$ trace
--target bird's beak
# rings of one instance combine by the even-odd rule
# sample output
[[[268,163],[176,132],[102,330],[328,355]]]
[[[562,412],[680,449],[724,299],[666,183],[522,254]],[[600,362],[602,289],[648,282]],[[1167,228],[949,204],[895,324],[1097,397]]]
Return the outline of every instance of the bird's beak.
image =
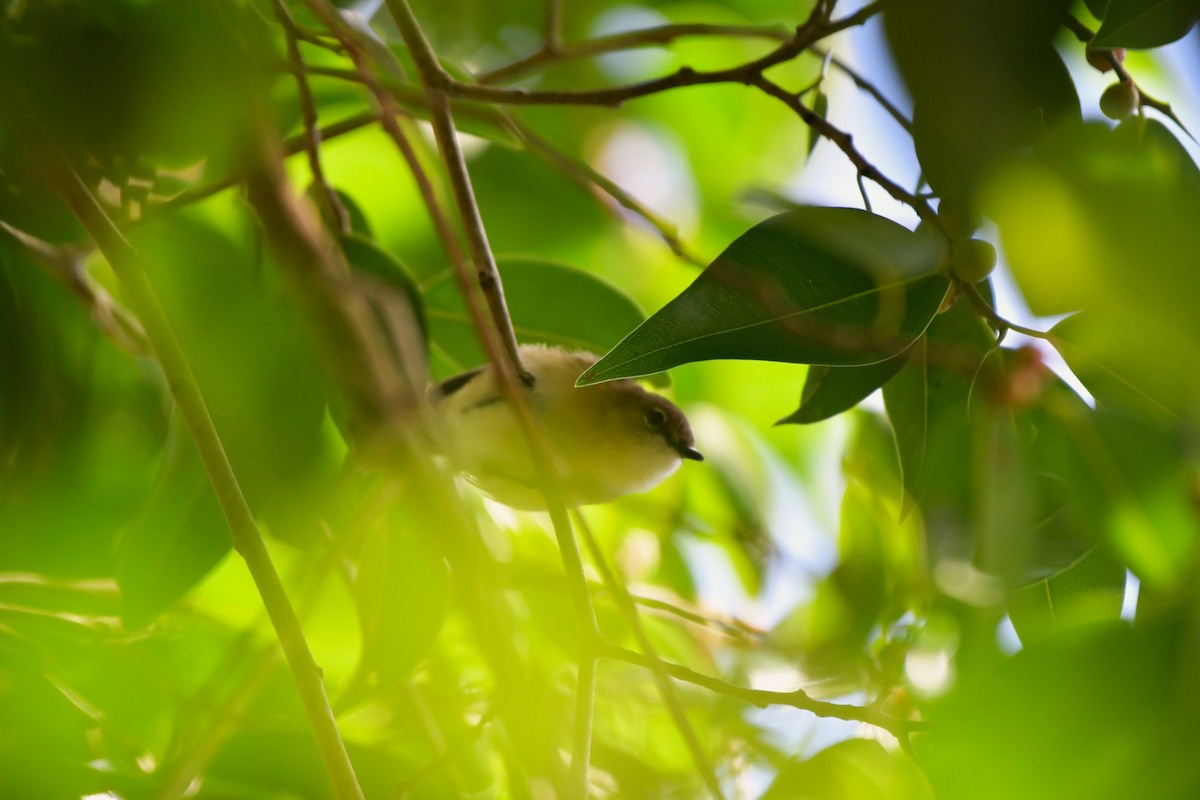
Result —
[[[704,461],[704,456],[694,446],[690,445],[676,445],[676,451],[682,458],[697,461]]]

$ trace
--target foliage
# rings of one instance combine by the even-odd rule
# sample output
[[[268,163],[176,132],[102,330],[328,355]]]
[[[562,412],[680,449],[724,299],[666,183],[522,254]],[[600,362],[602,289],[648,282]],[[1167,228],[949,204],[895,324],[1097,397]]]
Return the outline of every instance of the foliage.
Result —
[[[1158,49],[1189,35],[1200,16],[1198,0],[681,1],[387,0],[339,13],[327,0],[11,0],[0,5],[0,795],[15,797],[822,797],[1193,797],[1199,790],[1200,709],[1193,686],[1200,559],[1200,376],[1199,179],[1193,139],[1170,102],[1196,89],[1165,82]],[[426,441],[425,385],[504,356],[506,327],[520,340],[588,349],[602,356],[579,384],[643,377],[681,404],[706,456],[651,492],[569,515],[511,512],[448,475]],[[1137,107],[1117,125],[1099,114],[1104,80]],[[815,199],[811,180],[839,174]]]

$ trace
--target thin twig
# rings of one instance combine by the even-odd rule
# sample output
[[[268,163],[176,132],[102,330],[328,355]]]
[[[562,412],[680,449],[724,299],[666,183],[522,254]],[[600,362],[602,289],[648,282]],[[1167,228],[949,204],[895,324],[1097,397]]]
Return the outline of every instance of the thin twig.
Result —
[[[603,641],[598,647],[601,657],[622,661],[651,670],[661,669],[673,678],[705,688],[718,694],[734,697],[761,708],[773,705],[789,706],[811,713],[819,717],[866,723],[876,726],[900,738],[922,727],[919,722],[894,718],[870,708],[818,700],[799,689],[787,692],[764,690],[738,686],[718,678],[708,676],[681,665],[656,660],[642,654]]]
[[[150,350],[145,332],[139,320],[104,289],[89,278],[83,262],[95,247],[91,246],[68,246],[51,244],[0,220],[0,231],[19,245],[54,278],[63,284],[85,304],[99,330],[120,347],[134,355],[147,355]]]
[[[348,233],[350,229],[349,216],[332,187],[326,179],[320,156],[320,131],[318,125],[318,116],[313,96],[304,67],[304,62],[298,46],[299,31],[291,14],[283,0],[273,0],[273,9],[276,17],[284,31],[288,58],[294,68],[293,73],[297,86],[304,132],[305,149],[313,179],[317,186],[319,195],[336,229],[342,233]]]
[[[561,47],[563,40],[563,5],[562,0],[546,0],[545,45],[548,50],[553,51]]]
[[[750,83],[752,78],[775,66],[790,61],[818,41],[836,32],[862,24],[881,10],[881,2],[875,2],[836,22],[827,21],[821,14],[819,6],[804,24],[797,28],[794,35],[769,53],[741,65],[721,70],[701,71],[685,66],[670,74],[644,81],[618,86],[586,90],[542,90],[510,89],[464,82],[455,79],[436,63],[430,66],[428,79],[434,87],[445,91],[449,96],[495,103],[522,105],[581,105],[617,107],[630,100],[677,88],[720,83]]]
[[[859,73],[846,62],[835,55],[821,48],[813,47],[812,52],[823,57],[828,57],[831,65],[851,79],[859,89],[867,93],[908,133],[912,134],[912,123],[902,111],[884,95],[880,89]]]
[[[140,254],[125,239],[62,154],[53,149],[33,120],[12,120],[46,178],[95,241],[128,292],[175,399],[188,426],[231,533],[235,548],[245,560],[286,656],[336,796],[340,798],[363,798],[358,782],[333,716],[318,667],[256,522],[230,464],[188,362],[144,270]],[[17,115],[11,103],[6,103],[13,117]]]
[[[1000,329],[1002,335],[1004,330],[1011,330],[1024,335],[1044,340],[1057,347],[1058,337],[1053,333],[1030,328],[1014,323],[1000,316],[974,284],[963,282],[959,282],[965,293],[977,312],[986,319]]]
[[[144,222],[194,204],[235,186],[244,181],[244,174],[234,173],[181,193],[167,201],[146,207],[141,217],[126,227]],[[360,129],[379,121],[379,114],[375,110],[357,114],[317,130],[317,136],[322,141],[328,141]],[[284,140],[279,149],[287,157],[304,151],[309,140],[308,136],[303,133]]]
[[[596,37],[582,42],[560,45],[554,48],[544,47],[531,55],[509,64],[481,74],[476,78],[480,83],[489,84],[505,83],[552,65],[620,51],[666,45],[685,37],[737,37],[787,42],[795,33],[783,25],[723,25],[700,23],[685,23],[659,26]]]

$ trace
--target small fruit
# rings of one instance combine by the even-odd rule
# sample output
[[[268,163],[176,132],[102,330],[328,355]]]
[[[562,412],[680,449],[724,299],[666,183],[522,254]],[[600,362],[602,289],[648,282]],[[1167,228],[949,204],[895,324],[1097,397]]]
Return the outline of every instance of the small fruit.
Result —
[[[1102,112],[1108,117],[1115,120],[1122,120],[1136,112],[1140,105],[1140,95],[1132,80],[1128,80],[1115,83],[1106,88],[1101,96],[1099,105]]]
[[[958,279],[966,283],[976,283],[987,278],[994,269],[997,259],[996,251],[993,245],[981,239],[970,239],[955,244],[951,260],[951,270]]]
[[[1119,63],[1124,63],[1126,52],[1125,48],[1097,48],[1089,44],[1085,50],[1085,58],[1090,65],[1101,72],[1107,72],[1113,69],[1112,58]]]

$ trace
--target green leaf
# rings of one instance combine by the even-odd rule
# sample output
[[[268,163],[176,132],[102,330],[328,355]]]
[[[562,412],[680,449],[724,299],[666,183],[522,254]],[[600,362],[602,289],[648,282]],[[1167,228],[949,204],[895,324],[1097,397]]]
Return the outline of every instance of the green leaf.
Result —
[[[1008,613],[1023,643],[1028,644],[1071,626],[1087,622],[1118,618],[1123,605],[1125,582],[1125,567],[1101,547],[1096,547],[1065,569],[1032,585],[1010,592],[1007,602]]]
[[[1132,389],[1177,412],[1193,404],[1200,393],[1200,372],[1178,369],[1178,363],[1193,363],[1200,348],[1200,323],[1191,300],[1200,293],[1200,274],[1194,269],[1193,254],[1200,251],[1200,230],[1193,221],[1200,217],[1200,171],[1181,145],[1162,124],[1151,120],[1130,120],[1113,130],[1091,125],[1047,141],[1043,147],[1000,172],[986,197],[987,213],[998,223],[1007,258],[1021,290],[1035,314],[1087,311],[1087,317],[1065,323],[1064,333],[1070,344],[1066,354],[1087,373],[1089,360],[1132,382]]]
[[[522,343],[540,342],[570,349],[603,353],[646,318],[633,300],[617,288],[593,274],[565,265],[532,259],[503,258],[497,263],[504,282],[505,296],[518,339]],[[447,272],[436,277],[424,288],[424,300],[433,348],[435,377],[445,377],[484,362],[474,327],[466,311],[453,277]]]
[[[931,238],[913,233],[888,220],[854,209],[812,207],[778,215],[760,223],[737,239],[685,290],[581,376],[579,385],[656,373],[681,364],[712,359],[744,359],[816,364],[855,365],[883,361],[906,348],[926,328],[946,293],[947,281],[938,272],[941,250]]]
[[[789,763],[783,767],[769,789],[762,796],[762,800],[795,800],[799,798],[820,798],[824,800],[933,800],[935,794],[917,764],[904,752],[886,750],[878,742],[861,739],[851,739],[830,746],[807,760]]]
[[[966,3],[955,0],[896,0],[887,4],[884,20],[889,43],[914,100],[913,141],[925,178],[942,199],[972,208],[977,184],[999,160],[1038,141],[1048,129],[1080,123],[1080,103],[1068,70],[1052,45],[1068,6],[1067,0],[976,0]]]
[[[963,367],[954,367],[938,362],[939,354],[947,347],[960,348],[976,369],[996,344],[986,325],[966,302],[961,301],[936,317],[901,369],[883,388],[885,406],[894,431],[904,485],[911,500],[926,501],[931,491],[945,499],[964,492],[962,464],[965,458],[968,405],[974,383],[975,371]],[[956,465],[938,475],[939,458]],[[964,505],[960,499],[950,504],[956,506]]]
[[[1200,18],[1200,3],[1195,0],[1110,0],[1101,26],[1092,42],[1097,47],[1151,48],[1167,44],[1185,36]]]
[[[799,409],[775,424],[807,424],[825,420],[851,408],[885,384],[905,363],[901,356],[873,364],[854,367],[841,367],[817,365],[809,367]]]
[[[1085,5],[1089,11],[1096,19],[1103,20],[1105,16],[1110,0],[1085,0]]]
[[[145,626],[186,593],[231,550],[232,542],[228,529],[189,432],[179,413],[173,413],[170,421],[167,445],[155,486],[140,515],[123,532],[118,546],[116,575],[122,596],[122,619],[129,628],[138,629]]]
[[[369,695],[389,688],[405,678],[433,645],[448,612],[451,591],[450,576],[445,560],[422,537],[430,528],[413,526],[411,516],[397,512],[379,529],[370,532],[358,560],[359,567],[354,589],[362,635],[362,652],[355,676],[339,701],[340,708],[352,706]]]

